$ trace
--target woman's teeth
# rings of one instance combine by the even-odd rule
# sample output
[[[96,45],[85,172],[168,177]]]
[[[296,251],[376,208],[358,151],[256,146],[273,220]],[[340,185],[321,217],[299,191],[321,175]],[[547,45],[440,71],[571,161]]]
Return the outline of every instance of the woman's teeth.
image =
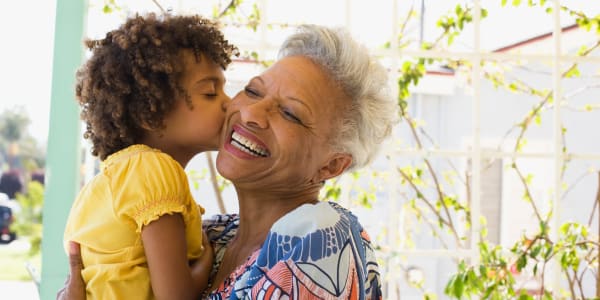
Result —
[[[268,157],[268,151],[234,131],[232,135],[232,140],[231,144],[238,149],[244,152],[254,156],[263,157]]]

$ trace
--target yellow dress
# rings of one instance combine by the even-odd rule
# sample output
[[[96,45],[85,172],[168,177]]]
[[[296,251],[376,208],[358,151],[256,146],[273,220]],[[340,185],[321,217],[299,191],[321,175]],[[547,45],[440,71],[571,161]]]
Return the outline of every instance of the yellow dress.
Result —
[[[64,235],[64,250],[68,251],[68,241],[74,241],[81,244],[81,252],[84,268],[82,274],[86,284],[87,299],[154,299],[150,282],[150,277],[141,237],[141,228],[165,214],[181,213],[185,221],[188,257],[190,260],[198,258],[202,252],[201,213],[205,210],[196,204],[190,192],[187,178],[184,169],[168,155],[144,145],[133,145],[110,156],[102,163],[101,170],[81,191],[71,209]]]

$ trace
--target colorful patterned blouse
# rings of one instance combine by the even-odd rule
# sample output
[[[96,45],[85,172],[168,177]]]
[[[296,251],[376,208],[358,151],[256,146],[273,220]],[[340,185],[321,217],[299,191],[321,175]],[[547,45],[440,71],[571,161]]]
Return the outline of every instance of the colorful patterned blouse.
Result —
[[[208,299],[381,299],[381,288],[378,267],[369,238],[355,216],[334,202],[320,202],[316,204],[305,204],[284,216],[273,225],[263,246],[256,251],[212,292],[208,295]],[[204,221],[205,230],[214,247],[215,255],[212,278],[218,269],[229,241],[235,236],[239,223],[239,215],[217,215]]]

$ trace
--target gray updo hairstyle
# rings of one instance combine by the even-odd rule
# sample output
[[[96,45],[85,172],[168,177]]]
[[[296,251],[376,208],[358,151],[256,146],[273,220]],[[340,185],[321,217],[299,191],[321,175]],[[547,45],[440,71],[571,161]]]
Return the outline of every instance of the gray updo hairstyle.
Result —
[[[386,70],[375,58],[371,56],[366,48],[355,41],[347,30],[340,28],[331,28],[315,25],[301,25],[297,32],[286,39],[279,51],[279,58],[294,56],[302,56],[307,57],[323,68],[326,73],[342,88],[347,98],[347,105],[339,110],[342,112],[341,121],[334,133],[331,144],[335,151],[352,154],[353,160],[349,170],[363,167],[370,163],[377,154],[381,144],[391,133],[392,126],[398,121],[398,105],[392,96],[388,83],[388,78]]]

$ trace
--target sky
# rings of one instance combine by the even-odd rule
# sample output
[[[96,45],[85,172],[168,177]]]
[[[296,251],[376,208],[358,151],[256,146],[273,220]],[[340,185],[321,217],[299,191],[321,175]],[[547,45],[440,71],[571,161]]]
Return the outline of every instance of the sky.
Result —
[[[44,146],[47,140],[50,104],[55,7],[55,0],[4,1],[0,21],[0,35],[2,42],[0,49],[0,113],[8,109],[23,109],[28,113],[31,123],[28,132]],[[357,38],[368,45],[375,46],[386,40],[391,30],[391,4],[386,1],[352,1],[350,13],[337,9],[346,2],[342,0],[311,0],[286,2],[279,0],[272,2],[269,12],[272,21],[279,22],[291,20],[323,23],[329,25],[343,25],[349,16],[353,20],[351,29]],[[552,25],[552,19],[537,10],[537,14],[527,11],[508,8],[491,14],[482,24],[481,46],[490,49],[519,41],[535,35],[547,32]],[[93,13],[89,14],[88,36],[99,35],[119,21],[118,16],[108,17],[100,13],[101,0],[89,0]],[[572,0],[568,4],[584,10],[592,15],[598,14],[600,10],[597,0]],[[428,15],[438,15],[442,12],[452,8],[451,1],[427,1],[426,10]],[[151,0],[123,1],[116,3],[127,3],[131,9],[139,10],[154,6]],[[165,7],[185,7],[183,0],[164,0],[159,2]],[[419,0],[408,1],[400,0],[398,6],[402,10],[414,2],[418,8]],[[435,26],[434,22],[426,20],[426,34],[432,34]],[[485,0],[492,11],[501,0]],[[210,12],[206,1],[202,6],[195,9]],[[308,7],[319,7],[304,13],[299,11]],[[197,0],[189,3],[199,3]]]
[[[44,144],[47,139],[50,102],[51,81],[55,7],[55,0],[39,0],[27,1],[3,1],[0,19],[0,36],[2,40],[0,48],[0,113],[8,109],[23,108],[28,113],[31,120],[30,130],[31,135]],[[37,9],[32,9],[33,5]]]

